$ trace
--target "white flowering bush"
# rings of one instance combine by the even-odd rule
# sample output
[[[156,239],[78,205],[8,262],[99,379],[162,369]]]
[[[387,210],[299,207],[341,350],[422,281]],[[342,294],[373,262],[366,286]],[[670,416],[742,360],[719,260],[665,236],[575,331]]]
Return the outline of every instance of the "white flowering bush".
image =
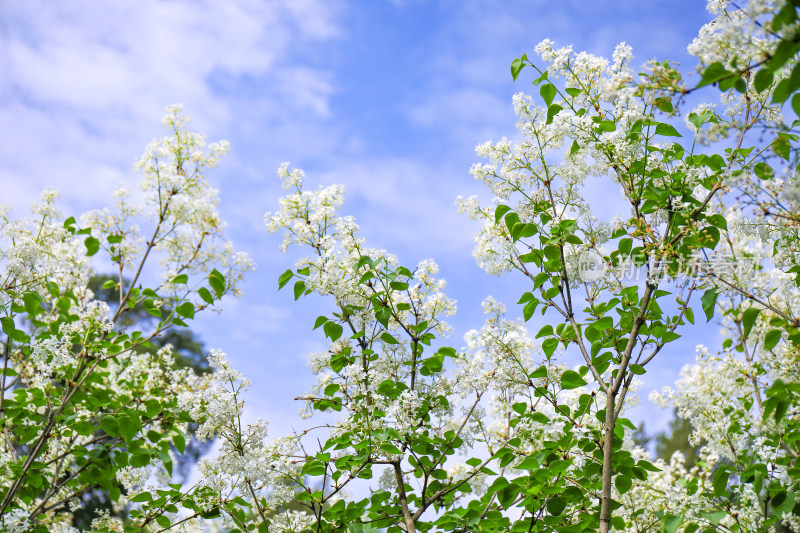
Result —
[[[201,394],[212,386],[213,377],[196,375],[190,368],[178,369],[170,346],[153,353],[143,350],[148,341],[171,327],[185,327],[194,314],[215,305],[225,294],[236,294],[244,274],[253,267],[246,255],[235,252],[222,233],[223,224],[217,213],[217,197],[204,175],[227,149],[225,143],[206,145],[203,136],[189,133],[179,107],[170,107],[164,121],[171,135],[151,144],[137,166],[142,176],[138,203],[124,187],[115,193],[117,207],[83,214],[79,226],[74,217],[65,220],[55,206],[56,192],[48,189],[33,207],[31,220],[10,220],[5,210],[0,221],[0,311],[3,366],[0,374],[2,435],[0,448],[0,531],[70,531],[72,513],[92,490],[104,490],[119,509],[130,508],[130,502],[139,502],[144,488],[170,476],[175,454],[184,452],[188,424],[197,420],[175,400],[188,393]],[[119,295],[111,304],[96,299],[87,285],[92,268],[91,255],[101,259],[101,268],[115,267],[118,275],[103,286]],[[155,319],[150,331],[126,331],[117,326],[127,310],[143,306]],[[164,517],[131,509],[132,522],[141,525]],[[121,530],[123,526],[107,515],[96,519],[97,529]],[[157,271],[148,266],[155,259],[162,263]]]
[[[181,327],[226,294],[235,294],[251,263],[225,240],[215,192],[204,178],[228,147],[189,132],[179,108],[170,108],[165,121],[171,135],[150,145],[139,163],[141,194],[117,191],[115,207],[62,221],[48,189],[28,221],[12,221],[1,211],[0,292],[3,370],[0,376],[0,531],[71,531],[71,514],[90,490],[103,489],[128,516],[123,520],[101,511],[91,525],[94,531],[367,532],[800,531],[800,188],[795,114],[800,114],[800,22],[797,2],[756,0],[743,5],[711,0],[708,9],[715,17],[687,48],[698,60],[697,73],[682,73],[670,62],[652,61],[637,75],[630,46],[619,44],[610,60],[541,41],[536,62],[524,55],[510,65],[513,78],[534,70],[538,95],[516,94],[517,139],[481,144],[471,173],[490,193],[485,197],[458,198],[458,210],[479,223],[473,256],[491,276],[515,275],[520,281],[521,318],[511,318],[503,302],[485,298],[486,323],[468,333],[460,350],[445,344],[456,307],[431,258],[407,268],[388,251],[369,248],[352,217],[342,215],[344,187],[307,188],[303,172],[286,164],[278,169],[286,194],[264,220],[269,232],[282,234],[282,252],[297,246],[307,255],[279,277],[279,287],[292,286],[295,300],[313,293],[326,303],[312,327],[329,340],[327,349],[308,358],[317,383],[300,398],[309,427],[289,436],[269,436],[266,420],[245,424],[242,394],[251,384],[216,350],[209,355],[213,373],[203,376],[176,368],[169,347],[152,354],[137,349],[168,327]],[[654,360],[667,357],[688,326],[703,319],[719,323],[722,341],[711,335],[675,384],[649,396],[690,423],[699,460],[691,465],[681,453],[659,459],[635,443],[625,411],[636,402]],[[198,463],[199,482],[189,487],[171,481],[171,466],[191,422],[201,440],[217,439],[215,452]],[[101,252],[120,274],[106,285],[120,295],[111,305],[99,302],[87,287],[90,257]],[[151,331],[121,331],[119,318],[138,305],[158,319]],[[626,207],[609,220],[587,192],[591,179]],[[543,324],[534,335],[525,325],[538,311]],[[161,261],[157,271],[144,267],[152,258]],[[688,99],[706,101],[688,109]]]

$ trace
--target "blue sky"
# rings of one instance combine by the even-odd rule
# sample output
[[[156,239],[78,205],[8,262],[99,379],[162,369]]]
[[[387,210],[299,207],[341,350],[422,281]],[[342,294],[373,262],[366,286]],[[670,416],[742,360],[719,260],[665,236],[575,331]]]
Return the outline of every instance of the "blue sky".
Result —
[[[510,62],[545,38],[608,57],[620,40],[633,45],[636,65],[651,57],[678,59],[688,71],[693,64],[684,49],[708,18],[702,0],[490,1],[460,0],[370,0],[92,1],[0,0],[0,203],[9,204],[20,217],[45,185],[61,190],[61,207],[68,216],[111,204],[110,193],[122,183],[136,185],[133,164],[149,141],[164,134],[159,121],[167,104],[182,103],[195,129],[207,133],[209,140],[228,139],[234,149],[208,178],[219,189],[231,239],[257,261],[258,269],[246,282],[244,298],[225,300],[223,314],[203,316],[194,326],[208,346],[222,349],[253,382],[248,408],[250,416],[270,419],[276,433],[300,426],[295,415],[300,406],[288,401],[308,389],[312,381],[305,355],[324,346],[320,333],[311,331],[315,316],[329,312],[331,304],[311,297],[295,304],[289,292],[277,293],[277,275],[294,263],[295,256],[278,253],[279,237],[266,234],[262,214],[275,209],[282,191],[275,171],[283,160],[306,170],[308,186],[343,182],[348,193],[344,211],[355,216],[371,246],[389,249],[408,265],[428,257],[436,259],[460,308],[449,343],[461,348],[463,332],[483,324],[480,302],[490,293],[506,301],[510,309],[525,287],[521,277],[491,278],[476,267],[471,255],[473,225],[454,211],[455,196],[481,193],[469,174],[476,144],[515,134],[511,96],[530,87],[527,73],[515,84],[509,74]],[[694,360],[694,341],[678,341],[647,374],[646,392],[674,381],[681,366]],[[650,405],[636,409],[633,417],[647,420],[649,430],[664,426],[668,416]]]

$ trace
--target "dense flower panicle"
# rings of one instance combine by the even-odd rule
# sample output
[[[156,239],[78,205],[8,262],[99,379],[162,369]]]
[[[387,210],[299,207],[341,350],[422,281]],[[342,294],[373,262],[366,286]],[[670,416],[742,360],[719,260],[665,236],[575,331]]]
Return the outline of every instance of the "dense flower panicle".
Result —
[[[553,42],[545,39],[536,50],[549,65],[547,73],[551,79],[563,78],[567,87],[573,88],[575,92],[567,93],[559,91],[551,84],[554,100],[550,107],[537,106],[531,97],[520,93],[514,96],[513,101],[523,139],[516,142],[506,140],[480,145],[475,152],[488,162],[473,165],[472,176],[486,185],[495,196],[492,206],[481,206],[476,198],[458,199],[459,211],[484,222],[484,227],[476,235],[476,245],[473,254],[481,268],[494,275],[520,269],[519,256],[526,253],[518,249],[505,226],[495,222],[495,208],[501,204],[510,207],[522,223],[536,222],[541,204],[549,204],[550,226],[562,220],[575,220],[588,243],[575,248],[571,255],[576,261],[594,252],[590,247],[600,245],[610,237],[609,225],[597,219],[586,199],[585,182],[590,176],[618,175],[618,169],[628,167],[644,153],[642,145],[625,134],[630,125],[647,118],[644,110],[648,103],[636,97],[630,67],[632,55],[631,47],[623,43],[618,46],[611,61],[584,53],[575,54],[570,47],[556,49]],[[603,121],[614,122],[615,126],[597,133],[596,124]],[[558,163],[556,158],[566,147],[567,151]],[[658,166],[658,161],[654,159],[647,164]]]
[[[24,533],[29,531],[30,523],[28,519],[27,513],[25,510],[17,508],[5,513],[2,517],[2,521],[0,521],[0,526],[4,532],[13,533]]]
[[[209,364],[214,371],[215,377],[215,384],[202,390],[185,391],[178,398],[178,404],[180,408],[188,411],[194,420],[203,420],[197,432],[197,438],[202,441],[214,437],[233,420],[242,415],[243,404],[236,400],[237,395],[248,388],[250,384],[250,380],[244,377],[225,360],[225,354],[216,350],[211,350],[209,354]]]
[[[221,442],[214,454],[201,460],[198,467],[202,477],[201,486],[210,490],[213,496],[206,504],[211,507],[223,505],[232,492],[251,500],[252,505],[277,514],[274,524],[289,524],[285,527],[303,523],[300,516],[295,516],[296,511],[282,509],[293,499],[294,494],[289,485],[293,479],[297,479],[299,467],[289,459],[298,452],[298,440],[294,437],[284,437],[268,440],[268,425],[265,420],[259,419],[247,425],[242,421],[244,403],[241,398],[251,382],[230,365],[222,352],[212,350],[209,356],[210,364],[214,370],[213,376],[200,387],[194,387],[178,395],[178,406],[200,423],[196,438],[203,440],[217,438]]]
[[[6,209],[0,207],[0,266],[2,270],[1,286],[12,287],[21,292],[32,289],[44,296],[49,295],[44,283],[52,282],[63,288],[76,288],[85,285],[88,279],[88,262],[82,240],[73,234],[65,227],[61,213],[54,205],[59,193],[49,188],[42,193],[40,202],[34,203],[31,207],[31,211],[35,218],[30,220],[9,220]],[[6,292],[2,292],[0,298],[6,299]],[[0,301],[0,305],[7,305],[8,301]]]
[[[209,186],[205,173],[219,164],[220,159],[230,148],[226,141],[206,145],[205,136],[187,131],[189,120],[182,112],[181,105],[169,106],[162,122],[171,131],[171,135],[150,143],[136,165],[137,172],[143,174],[138,186],[144,194],[144,206],[131,204],[128,188],[122,187],[115,191],[116,205],[114,210],[107,208],[86,213],[80,219],[82,225],[90,228],[102,247],[108,250],[111,259],[123,269],[135,272],[136,266],[154,250],[159,254],[162,266],[162,282],[160,288],[173,293],[181,292],[182,288],[172,285],[172,279],[181,274],[196,275],[217,268],[223,273],[226,281],[226,291],[239,296],[243,276],[254,269],[254,263],[246,254],[235,250],[232,243],[223,236],[225,224],[218,212],[219,199],[217,190]]]
[[[483,310],[489,317],[480,331],[472,330],[465,334],[467,359],[468,365],[462,368],[464,376],[457,374],[457,382],[467,384],[473,383],[477,386],[485,382],[513,397],[527,390],[528,376],[535,369],[533,358],[536,347],[528,335],[527,329],[521,320],[509,320],[505,318],[505,306],[490,296],[483,303]]]
[[[707,9],[715,18],[701,28],[698,35],[688,47],[688,52],[699,59],[698,70],[715,63],[735,69],[741,68],[745,65],[758,65],[774,55],[780,42],[779,34],[790,35],[800,26],[796,20],[782,27],[778,34],[770,29],[772,18],[787,3],[783,0],[755,0],[740,4],[715,0],[708,0]],[[704,143],[715,142],[727,135],[725,129],[739,127],[748,120],[744,117],[758,116],[761,121],[779,128],[785,121],[781,106],[770,101],[771,91],[758,91],[754,89],[755,77],[749,75],[746,79],[749,91],[742,93],[735,91],[727,91],[721,94],[721,103],[724,107],[724,112],[719,114],[724,120],[713,120],[706,131],[701,130],[699,140]],[[791,68],[785,67],[775,72],[774,84],[791,75]]]
[[[398,260],[386,251],[364,248],[364,239],[358,236],[358,227],[352,217],[337,214],[344,202],[344,188],[339,185],[324,187],[312,192],[302,189],[303,171],[295,169],[290,171],[287,163],[278,170],[285,189],[294,191],[280,200],[280,211],[264,215],[269,232],[283,231],[282,250],[287,250],[290,245],[304,246],[314,250],[314,256],[300,260],[297,265],[299,269],[309,267],[309,274],[303,279],[307,289],[326,295],[333,295],[339,304],[354,305],[363,305],[369,297],[359,286],[360,275],[355,268],[361,258],[366,257],[376,259],[381,258],[387,269],[397,267]],[[455,303],[444,295],[445,281],[435,278],[438,268],[432,260],[424,260],[418,264],[407,291],[399,291],[391,296],[401,302],[413,302],[420,321],[425,320],[441,334],[450,328],[439,317],[455,314]]]
[[[165,126],[172,130],[173,135],[151,143],[137,164],[136,169],[144,175],[138,186],[145,192],[148,217],[156,221],[159,230],[153,243],[156,249],[163,252],[164,282],[168,283],[172,273],[195,273],[207,271],[217,265],[224,265],[227,283],[235,294],[243,275],[254,268],[252,261],[243,253],[233,251],[231,243],[221,236],[225,223],[218,214],[218,190],[209,187],[204,172],[217,166],[221,157],[230,149],[226,141],[206,145],[205,136],[187,131],[188,118],[182,114],[180,106],[171,106],[163,120]]]
[[[698,35],[688,47],[689,53],[697,57],[703,66],[716,62],[731,64],[735,61],[742,65],[761,61],[772,54],[778,42],[770,32],[767,17],[778,12],[786,2],[782,0],[751,0],[740,5],[723,0],[708,0],[707,9],[715,18],[701,28]],[[787,27],[787,33],[793,31],[795,27]]]
[[[116,253],[124,269],[133,269],[142,256],[144,240],[138,226],[135,222],[136,218],[142,214],[142,207],[129,203],[130,191],[124,187],[119,187],[113,194],[115,198],[115,208],[113,212],[108,208],[88,212],[82,215],[80,221],[82,226],[91,228],[101,235],[113,235],[121,238],[116,247]]]

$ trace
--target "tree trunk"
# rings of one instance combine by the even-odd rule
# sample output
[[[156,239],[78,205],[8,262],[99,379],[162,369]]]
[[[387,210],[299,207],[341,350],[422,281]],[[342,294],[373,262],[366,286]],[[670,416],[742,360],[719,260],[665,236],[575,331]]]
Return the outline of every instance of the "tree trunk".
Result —
[[[600,532],[606,533],[610,530],[611,512],[611,486],[613,473],[611,466],[612,461],[613,439],[616,420],[614,416],[616,394],[610,390],[606,400],[603,445],[603,456],[602,487],[600,507]]]

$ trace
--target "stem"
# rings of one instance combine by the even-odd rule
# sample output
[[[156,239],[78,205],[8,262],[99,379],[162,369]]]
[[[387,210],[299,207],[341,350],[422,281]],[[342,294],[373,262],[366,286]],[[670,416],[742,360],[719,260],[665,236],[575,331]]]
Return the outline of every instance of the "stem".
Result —
[[[257,497],[251,482],[248,478],[246,481],[249,490],[253,498],[253,500],[259,515],[261,518],[263,524],[267,525],[267,519]]]
[[[400,461],[393,461],[392,463],[398,488],[398,493],[407,533],[416,533],[415,521],[409,510],[407,500],[405,489],[405,485],[401,468]]]
[[[611,497],[613,438],[616,423],[615,400],[624,379],[627,368],[636,340],[639,331],[643,322],[651,297],[657,285],[648,283],[640,305],[639,311],[634,320],[629,340],[617,371],[616,377],[610,385],[606,398],[603,450],[603,463],[600,520],[600,532],[606,533],[610,530],[611,514]]]

